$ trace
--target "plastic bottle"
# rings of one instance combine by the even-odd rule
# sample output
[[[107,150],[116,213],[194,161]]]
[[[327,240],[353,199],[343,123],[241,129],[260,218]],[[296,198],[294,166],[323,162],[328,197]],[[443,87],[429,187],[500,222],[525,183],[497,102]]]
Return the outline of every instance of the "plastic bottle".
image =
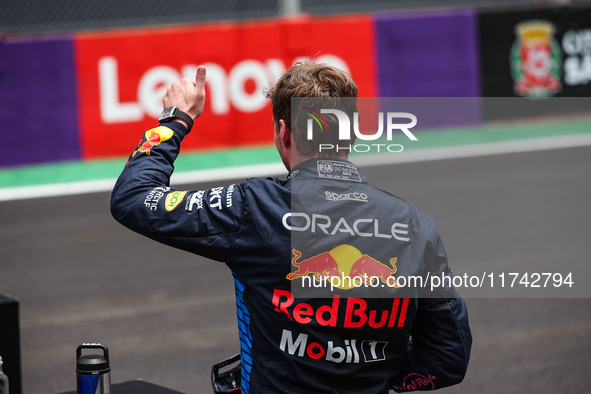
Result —
[[[7,375],[3,373],[2,368],[3,363],[2,358],[0,355],[0,394],[9,394],[9,384]]]

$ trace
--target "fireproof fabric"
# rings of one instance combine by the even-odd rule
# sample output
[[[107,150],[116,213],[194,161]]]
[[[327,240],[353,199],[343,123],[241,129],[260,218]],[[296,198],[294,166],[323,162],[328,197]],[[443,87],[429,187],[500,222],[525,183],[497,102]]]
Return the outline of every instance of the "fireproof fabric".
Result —
[[[130,229],[165,244],[223,262],[231,269],[235,281],[242,368],[242,393],[385,393],[392,389],[396,391],[431,390],[459,383],[466,374],[472,341],[466,305],[450,283],[427,295],[417,286],[412,296],[396,297],[402,278],[429,275],[451,277],[444,248],[432,219],[409,203],[369,185],[359,168],[345,160],[325,158],[310,159],[294,167],[287,178],[251,178],[240,183],[203,190],[174,190],[169,183],[181,142],[187,133],[182,124],[171,122],[147,131],[130,157],[113,190],[110,209],[115,219]],[[315,283],[331,275],[358,278],[357,284],[327,282],[333,292],[315,297],[301,292],[294,283]],[[356,286],[391,290],[392,296],[375,298],[368,293],[356,293]]]

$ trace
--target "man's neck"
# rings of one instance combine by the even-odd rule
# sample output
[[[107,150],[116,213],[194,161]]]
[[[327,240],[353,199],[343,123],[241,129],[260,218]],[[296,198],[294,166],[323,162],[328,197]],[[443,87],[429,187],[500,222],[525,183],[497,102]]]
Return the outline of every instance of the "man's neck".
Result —
[[[300,155],[296,152],[292,152],[290,159],[291,159],[289,163],[288,171],[291,171],[294,167],[303,162],[312,159],[331,159],[336,158],[334,159],[348,160],[348,155],[334,156],[304,156]]]

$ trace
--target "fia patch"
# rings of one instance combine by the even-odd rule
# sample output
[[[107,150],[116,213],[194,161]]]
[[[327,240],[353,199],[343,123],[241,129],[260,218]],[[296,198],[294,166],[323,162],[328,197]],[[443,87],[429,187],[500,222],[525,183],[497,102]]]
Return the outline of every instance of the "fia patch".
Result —
[[[320,178],[335,179],[346,180],[358,182],[361,182],[361,177],[359,173],[358,168],[354,165],[350,163],[346,162],[335,161],[329,160],[319,160],[317,163],[318,175]]]

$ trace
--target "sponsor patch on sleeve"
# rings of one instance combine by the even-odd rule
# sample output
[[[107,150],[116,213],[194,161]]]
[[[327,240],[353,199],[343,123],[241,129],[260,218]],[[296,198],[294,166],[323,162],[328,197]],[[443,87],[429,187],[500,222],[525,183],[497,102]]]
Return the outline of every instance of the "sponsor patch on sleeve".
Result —
[[[185,211],[201,210],[206,206],[212,209],[216,209],[220,210],[232,207],[233,203],[233,195],[236,185],[234,184],[227,187],[216,187],[203,191],[197,191],[188,197],[185,206]],[[181,198],[184,198],[184,193]]]
[[[132,153],[132,157],[139,153],[145,153],[149,156],[152,148],[160,143],[169,139],[173,136],[174,132],[173,130],[167,127],[163,126],[159,126],[145,132],[144,137],[140,142],[136,150]]]
[[[187,192],[188,191],[175,191],[173,192],[168,194],[165,201],[165,206],[167,211],[171,211],[175,209],[184,198]]]

